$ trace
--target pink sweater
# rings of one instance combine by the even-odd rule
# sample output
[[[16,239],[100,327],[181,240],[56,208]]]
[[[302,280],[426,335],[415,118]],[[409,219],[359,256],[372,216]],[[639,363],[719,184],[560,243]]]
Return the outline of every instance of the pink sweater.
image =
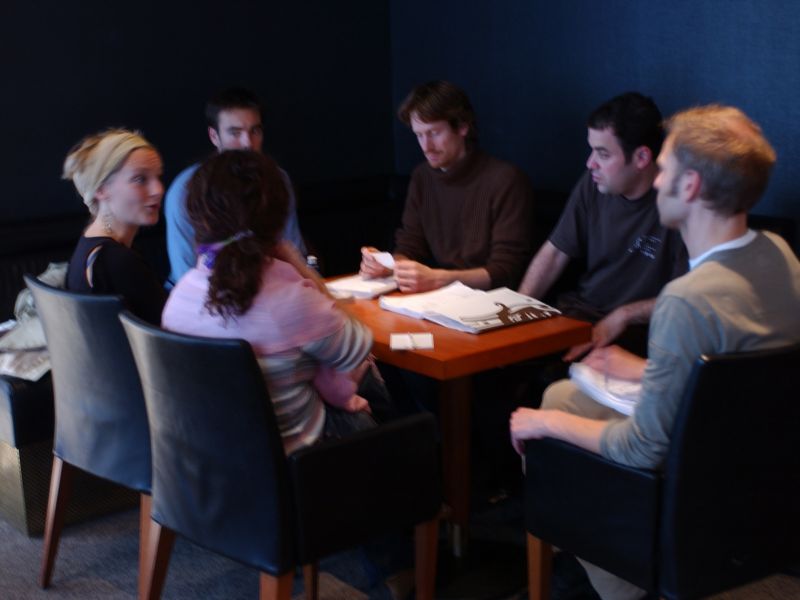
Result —
[[[325,412],[320,396],[338,406],[346,407],[355,390],[355,384],[346,374],[363,362],[371,347],[372,339],[369,330],[346,315],[289,264],[279,260],[274,260],[265,266],[261,288],[247,313],[226,321],[218,315],[213,315],[204,307],[208,293],[210,271],[200,264],[186,273],[173,289],[162,314],[162,327],[181,333],[211,337],[244,339],[251,344],[264,374],[276,414],[287,454],[303,446],[310,445],[320,437],[324,428]]]

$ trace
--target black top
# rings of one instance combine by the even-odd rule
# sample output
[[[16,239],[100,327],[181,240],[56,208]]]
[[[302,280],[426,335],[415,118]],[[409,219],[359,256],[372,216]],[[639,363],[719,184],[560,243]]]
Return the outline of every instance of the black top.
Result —
[[[652,189],[639,199],[631,200],[619,195],[600,193],[587,170],[574,189],[556,227],[550,237],[551,243],[571,258],[585,259],[587,268],[578,281],[578,289],[559,298],[558,308],[570,315],[579,316],[593,320],[601,318],[620,306],[632,302],[656,297],[666,283],[686,272],[688,268],[687,253],[678,231],[669,229],[660,223],[656,202],[656,191]]]
[[[67,272],[66,285],[67,290],[96,294],[111,294],[121,296],[129,310],[139,317],[155,325],[160,325],[162,310],[167,298],[167,294],[153,271],[139,254],[109,237],[90,237],[82,236],[70,260]],[[91,283],[87,279],[87,262],[93,250],[99,246],[101,248],[94,254],[91,269]]]

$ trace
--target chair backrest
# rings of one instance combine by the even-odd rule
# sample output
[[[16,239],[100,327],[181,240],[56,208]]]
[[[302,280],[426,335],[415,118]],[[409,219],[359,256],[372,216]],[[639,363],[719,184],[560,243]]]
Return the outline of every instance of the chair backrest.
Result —
[[[766,576],[800,557],[800,425],[800,348],[794,347],[724,355],[701,357],[694,369],[677,416],[666,464],[661,530],[661,593],[666,597],[699,597]]]
[[[127,339],[118,319],[118,314],[123,308],[122,300],[116,296],[98,296],[76,293],[54,288],[26,275],[24,280],[32,293],[45,334],[52,367],[55,405],[55,432],[54,453],[66,462],[86,471],[136,490],[146,492],[150,490],[151,470],[149,431],[140,381]]]
[[[120,317],[129,339],[141,377],[151,430],[153,461],[152,517],[162,525],[201,545],[273,575],[283,574],[293,566],[293,518],[286,461],[279,431],[263,376],[249,343],[242,340],[201,338],[172,333],[152,326],[124,311]]]
[[[289,467],[293,485],[297,525],[297,557],[301,564],[317,561],[322,557],[434,518],[441,509],[441,483],[436,421],[431,414],[419,414],[388,422],[377,427],[301,449],[289,456]]]

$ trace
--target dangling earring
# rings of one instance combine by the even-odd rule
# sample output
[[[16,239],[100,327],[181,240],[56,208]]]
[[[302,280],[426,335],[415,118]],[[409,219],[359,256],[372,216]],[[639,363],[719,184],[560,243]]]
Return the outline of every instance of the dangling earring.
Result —
[[[113,232],[112,226],[113,220],[112,214],[109,212],[104,212],[102,216],[101,215],[104,233],[110,237]]]

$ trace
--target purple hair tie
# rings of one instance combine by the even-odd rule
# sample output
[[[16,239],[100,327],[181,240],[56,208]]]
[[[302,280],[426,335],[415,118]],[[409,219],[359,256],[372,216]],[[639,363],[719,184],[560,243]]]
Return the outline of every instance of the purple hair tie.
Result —
[[[255,236],[251,230],[245,230],[236,233],[228,238],[218,242],[207,244],[200,244],[197,248],[198,254],[201,259],[204,266],[209,269],[213,269],[216,258],[221,249],[230,244],[245,238]]]

